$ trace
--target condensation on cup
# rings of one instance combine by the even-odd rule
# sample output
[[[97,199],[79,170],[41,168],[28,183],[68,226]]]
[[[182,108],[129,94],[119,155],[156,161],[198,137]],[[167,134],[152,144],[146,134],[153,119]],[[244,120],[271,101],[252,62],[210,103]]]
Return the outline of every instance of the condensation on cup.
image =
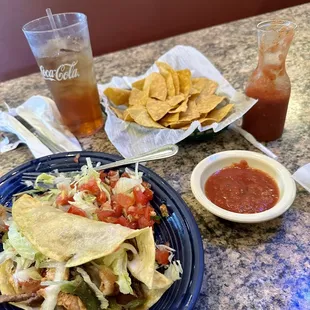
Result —
[[[103,125],[103,120],[93,64],[93,59],[86,16],[81,13],[64,13],[53,15],[57,30],[53,30],[48,17],[44,17],[31,21],[24,26],[23,30],[43,76],[60,112],[64,123],[76,136],[81,137],[90,136],[99,130]]]

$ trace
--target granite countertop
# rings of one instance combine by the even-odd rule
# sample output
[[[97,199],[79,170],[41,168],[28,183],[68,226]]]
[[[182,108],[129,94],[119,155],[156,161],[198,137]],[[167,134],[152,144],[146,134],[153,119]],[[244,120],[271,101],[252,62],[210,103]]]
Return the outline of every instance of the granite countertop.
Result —
[[[225,150],[245,150],[258,151],[239,135],[225,130],[202,141],[185,141],[179,144],[180,150],[177,156],[163,161],[151,163],[147,166],[164,178],[182,196],[194,215],[200,229],[204,244],[205,262],[204,278],[201,293],[195,309],[235,309],[310,309],[310,194],[298,186],[296,200],[290,209],[282,216],[266,223],[249,225],[233,223],[217,218],[208,212],[194,199],[190,187],[190,175],[195,165],[208,155]],[[293,17],[298,25],[298,29],[287,59],[287,70],[292,82],[292,91],[285,131],[281,139],[266,145],[278,156],[278,160],[293,173],[299,167],[310,162],[310,87],[310,55],[309,51],[310,37],[309,27],[310,13],[310,3],[288,9],[213,27],[117,52],[98,57],[95,61],[98,82],[107,82],[115,75],[140,75],[162,54],[174,46],[180,44],[194,46],[208,57],[237,90],[242,90],[248,76],[257,63],[257,48],[255,26],[259,21],[277,17]],[[50,95],[39,73],[0,84],[0,103],[4,100],[13,105],[19,105],[30,96],[38,94]],[[18,165],[32,158],[32,154],[24,145],[13,151],[0,155],[0,176]],[[84,149],[112,153],[118,153],[102,130],[92,137],[81,140]]]

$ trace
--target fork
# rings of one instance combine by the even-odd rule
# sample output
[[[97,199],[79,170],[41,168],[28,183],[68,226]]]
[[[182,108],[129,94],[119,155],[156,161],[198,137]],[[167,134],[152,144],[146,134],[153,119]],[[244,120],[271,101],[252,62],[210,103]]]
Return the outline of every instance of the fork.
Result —
[[[177,154],[178,150],[178,145],[167,145],[162,147],[161,147],[149,152],[145,153],[141,155],[124,159],[107,164],[98,166],[93,169],[98,170],[102,170],[119,167],[131,164],[142,162],[146,162],[161,159],[168,158]],[[32,182],[34,183],[39,175],[44,172],[24,172],[21,179],[21,183],[27,185],[27,183]],[[48,173],[51,175],[58,175],[55,173]],[[50,188],[55,187],[51,183]],[[44,188],[48,184],[44,184]]]

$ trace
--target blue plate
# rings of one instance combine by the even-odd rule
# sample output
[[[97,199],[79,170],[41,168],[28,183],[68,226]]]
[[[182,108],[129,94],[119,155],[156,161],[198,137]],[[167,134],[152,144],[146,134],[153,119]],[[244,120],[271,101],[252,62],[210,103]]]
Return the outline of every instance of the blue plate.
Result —
[[[195,303],[199,295],[202,283],[204,266],[202,241],[199,230],[193,216],[185,203],[169,184],[153,172],[146,168],[140,165],[138,169],[144,173],[143,179],[150,183],[154,192],[154,197],[152,204],[155,210],[159,212],[159,207],[162,203],[166,203],[170,216],[155,227],[155,238],[158,243],[163,243],[168,242],[176,251],[175,257],[181,261],[184,271],[181,280],[177,281],[151,309],[154,310],[168,310],[193,309]],[[0,178],[0,204],[10,207],[12,195],[27,189],[25,185],[20,184],[22,173],[38,171],[41,172],[50,172],[57,168],[60,172],[73,171],[78,171],[86,162],[86,157],[90,157],[93,163],[101,162],[101,164],[106,164],[121,159],[117,156],[98,152],[79,152],[80,156],[79,163],[75,163],[73,159],[78,152],[70,152],[43,157],[30,161],[16,168],[7,174]],[[0,306],[1,309],[12,310],[16,308],[8,304]]]

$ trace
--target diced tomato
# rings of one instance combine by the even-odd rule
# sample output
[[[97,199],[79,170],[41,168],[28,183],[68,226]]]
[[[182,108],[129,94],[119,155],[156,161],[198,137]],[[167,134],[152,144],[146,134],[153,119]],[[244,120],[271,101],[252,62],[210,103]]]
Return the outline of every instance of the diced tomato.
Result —
[[[147,219],[143,216],[141,216],[138,220],[138,225],[140,229],[147,227],[153,227],[154,223],[154,221],[153,220],[149,220]]]
[[[115,214],[116,213],[112,210],[99,210],[96,212],[99,220],[102,221],[106,221],[104,220],[108,217],[116,217]]]
[[[117,194],[112,196],[112,202],[116,202],[116,203],[124,208],[127,208],[135,204],[135,198],[125,194],[121,193]]]
[[[75,187],[76,183],[77,182],[73,182],[70,184],[70,188],[73,189]]]
[[[97,201],[100,205],[105,203],[107,201],[107,197],[105,193],[106,192],[100,192],[100,193],[96,198]]]
[[[106,217],[101,221],[108,223],[110,223],[117,224],[118,220],[118,218],[114,217]]]
[[[135,186],[137,187],[134,187],[133,192],[135,199],[136,203],[139,204],[146,205],[148,201],[146,197],[141,190],[139,186]]]
[[[120,217],[123,213],[123,207],[121,205],[117,204],[116,204],[113,209],[115,213],[116,218],[117,217]]]
[[[123,226],[128,227],[129,227],[130,223],[124,216],[122,216],[118,218],[117,223]]]
[[[110,182],[109,184],[111,188],[114,188],[116,184],[119,179],[119,172],[117,171],[110,170],[108,173],[108,177]]]
[[[147,200],[150,201],[153,199],[153,191],[148,188],[147,187],[143,193]]]
[[[56,205],[59,206],[68,205],[69,203],[69,201],[74,201],[73,196],[69,196],[67,191],[63,191],[57,196],[56,201]]]
[[[155,210],[152,208],[153,207],[147,206],[143,209],[145,209],[144,212],[144,216],[149,222],[151,218],[151,212]]]
[[[126,178],[130,178],[129,174],[126,172],[125,172],[120,176]]]
[[[133,229],[137,229],[138,227],[138,223],[136,222],[130,222],[128,226],[129,228]]]
[[[156,260],[158,264],[163,265],[168,265],[169,263],[169,258],[168,260],[170,253],[168,251],[164,250],[163,250],[156,249],[155,260]]]
[[[131,206],[127,209],[127,213],[135,216],[136,215],[144,215],[145,212],[144,207],[132,206]]]
[[[80,185],[78,189],[81,191],[87,191],[92,194],[96,196],[98,196],[100,194],[100,190],[95,179],[96,178],[91,177],[88,182]]]
[[[100,171],[100,176],[99,176],[102,182],[105,182],[105,178],[107,177],[107,173],[103,172],[105,171]]]
[[[72,205],[69,209],[68,212],[68,213],[78,215],[83,217],[87,217],[86,212],[83,210],[77,207]]]

